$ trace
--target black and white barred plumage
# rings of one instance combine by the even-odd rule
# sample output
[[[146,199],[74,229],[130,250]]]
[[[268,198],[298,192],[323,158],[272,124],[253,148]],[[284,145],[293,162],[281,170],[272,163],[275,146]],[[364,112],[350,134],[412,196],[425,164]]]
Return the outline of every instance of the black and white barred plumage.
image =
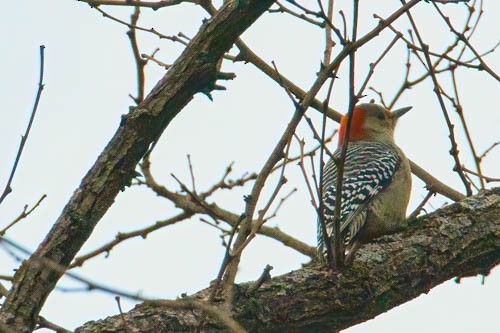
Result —
[[[379,193],[389,186],[393,177],[401,162],[401,159],[394,145],[378,142],[358,141],[349,143],[345,160],[343,177],[340,224],[341,239],[346,247],[352,244],[362,229],[366,221],[366,214],[365,209],[372,199]],[[336,194],[337,168],[332,158],[325,166],[323,181],[323,194],[324,218],[328,235],[333,241],[333,224]],[[323,244],[322,228],[318,220],[318,230],[317,234],[318,248],[321,252],[325,251]],[[336,149],[335,156],[340,156],[340,149]]]

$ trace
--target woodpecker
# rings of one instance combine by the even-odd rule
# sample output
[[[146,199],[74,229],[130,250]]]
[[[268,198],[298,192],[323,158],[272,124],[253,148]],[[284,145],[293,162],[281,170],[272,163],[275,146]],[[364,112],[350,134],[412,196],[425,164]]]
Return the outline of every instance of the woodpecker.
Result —
[[[408,107],[395,110],[391,112],[382,106],[372,103],[358,105],[354,108],[351,121],[347,150],[345,159],[341,194],[340,237],[348,258],[353,254],[360,243],[365,243],[382,235],[392,233],[406,226],[405,217],[411,189],[411,174],[409,162],[402,151],[394,142],[394,129],[399,118],[412,108]],[[323,184],[323,213],[327,234],[333,246],[333,237],[336,193],[337,167],[335,160],[340,158],[347,124],[347,116],[343,116],[340,123],[338,148],[334,153],[334,157],[327,162],[324,169]],[[324,255],[326,251],[322,234],[322,226],[318,221],[318,250]]]

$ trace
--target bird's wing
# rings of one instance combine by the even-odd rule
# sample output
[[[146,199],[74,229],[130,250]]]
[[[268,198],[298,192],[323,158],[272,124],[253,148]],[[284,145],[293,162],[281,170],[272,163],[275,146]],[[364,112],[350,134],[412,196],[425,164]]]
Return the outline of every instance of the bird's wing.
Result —
[[[354,144],[348,148],[345,162],[341,198],[340,231],[346,245],[352,242],[362,228],[365,222],[364,215],[366,206],[375,196],[386,188],[390,184],[392,177],[400,164],[400,159],[397,153],[392,147],[377,143],[364,143],[362,144]],[[325,191],[323,196],[324,212],[324,217],[327,228],[328,235],[333,236],[333,223],[335,212],[336,189],[335,185],[336,181],[336,167],[332,167],[329,161],[330,173],[330,177],[324,184]],[[322,237],[318,232],[318,243]],[[322,246],[322,239],[321,244],[317,243]]]

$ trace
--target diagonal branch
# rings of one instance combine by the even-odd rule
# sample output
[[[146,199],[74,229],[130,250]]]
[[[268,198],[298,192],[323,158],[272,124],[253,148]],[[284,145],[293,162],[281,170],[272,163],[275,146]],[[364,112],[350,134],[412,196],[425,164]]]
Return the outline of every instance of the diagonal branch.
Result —
[[[309,266],[272,279],[262,284],[258,290],[251,290],[252,283],[237,285],[232,317],[247,329],[256,332],[330,332],[346,328],[370,319],[414,298],[440,284],[457,276],[461,277],[487,273],[500,262],[500,188],[495,188],[446,207],[419,219],[403,232],[380,238],[373,243],[365,245],[356,254],[352,267],[336,273],[323,267]],[[163,307],[152,308],[143,303],[124,315],[140,332],[154,332],[191,331],[197,316],[190,311],[176,311]],[[78,333],[113,331],[114,326],[122,320],[119,315],[102,320],[90,322],[77,329]],[[206,332],[223,332],[226,328],[216,321],[205,326]],[[204,290],[188,298],[195,300],[205,297],[208,291]]]
[[[20,159],[25,145],[27,141],[36,113],[43,89],[44,89],[43,76],[44,78],[44,54],[45,46],[41,44],[40,49],[40,72],[39,77],[38,88],[33,107],[29,122],[24,135],[21,137],[21,141],[19,147],[9,178],[3,192],[0,196],[0,205],[6,197],[12,192],[11,184],[13,180]]]

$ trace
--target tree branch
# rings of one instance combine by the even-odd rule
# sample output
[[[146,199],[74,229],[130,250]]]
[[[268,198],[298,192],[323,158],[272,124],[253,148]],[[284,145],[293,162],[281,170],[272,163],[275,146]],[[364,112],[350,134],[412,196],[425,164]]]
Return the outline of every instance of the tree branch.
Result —
[[[343,329],[365,321],[414,298],[447,280],[457,276],[461,277],[488,273],[500,260],[500,188],[495,188],[439,210],[418,220],[402,232],[380,238],[373,243],[365,245],[357,252],[352,266],[339,272],[335,272],[320,266],[310,266],[272,279],[262,284],[258,290],[250,290],[252,283],[236,285],[233,317],[249,331],[270,332],[321,332]],[[164,332],[190,331],[197,323],[194,311],[175,310],[141,304],[124,315],[141,332]],[[87,323],[75,331],[80,333],[101,332],[121,332],[122,316],[114,316],[100,321]],[[220,323],[212,321],[205,326],[206,332],[222,332],[226,328]],[[206,297],[208,288],[190,297],[194,300]]]
[[[44,86],[43,80],[44,76],[44,54],[45,46],[40,44],[40,70],[38,86],[37,92],[28,125],[24,134],[21,138],[21,140],[15,160],[9,177],[2,194],[0,196],[0,205],[6,197],[12,192],[11,184],[17,169],[18,164],[20,160],[23,150],[28,138],[37,110],[41,96]]]

